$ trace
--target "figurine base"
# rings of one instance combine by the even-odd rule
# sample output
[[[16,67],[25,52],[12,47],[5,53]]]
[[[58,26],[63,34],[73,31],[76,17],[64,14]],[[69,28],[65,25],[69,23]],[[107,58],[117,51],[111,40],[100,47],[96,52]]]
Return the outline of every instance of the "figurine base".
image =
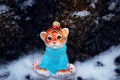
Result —
[[[38,72],[36,73],[43,77],[48,78],[52,77],[53,78],[64,79],[68,79],[72,77],[70,76],[73,76],[75,74],[76,70],[75,66],[72,64],[68,64],[67,66],[69,71],[68,72],[62,71],[64,72],[57,72],[56,74],[52,74],[49,70],[44,70],[46,69],[39,68],[40,63],[37,61],[36,61],[33,66],[33,67],[35,71],[36,72]]]

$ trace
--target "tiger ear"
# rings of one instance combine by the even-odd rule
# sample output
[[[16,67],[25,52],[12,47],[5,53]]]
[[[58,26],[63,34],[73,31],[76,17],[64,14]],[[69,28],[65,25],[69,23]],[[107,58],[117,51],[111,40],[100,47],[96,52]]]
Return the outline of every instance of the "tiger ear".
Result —
[[[69,33],[69,29],[67,28],[63,28],[62,31],[64,33],[65,37],[67,37]]]
[[[46,31],[45,33],[44,31],[40,33],[40,36],[43,41],[45,41]]]

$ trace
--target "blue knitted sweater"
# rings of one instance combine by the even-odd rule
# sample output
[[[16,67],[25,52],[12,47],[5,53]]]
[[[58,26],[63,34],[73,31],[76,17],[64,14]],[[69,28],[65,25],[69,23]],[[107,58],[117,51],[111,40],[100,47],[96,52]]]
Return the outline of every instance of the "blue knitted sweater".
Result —
[[[52,49],[48,47],[46,47],[45,53],[42,59],[40,66],[40,68],[44,68],[50,71],[51,73],[56,74],[57,71],[60,70],[66,70],[67,69],[68,59],[66,52],[66,50],[67,46],[65,44],[62,48],[58,49]]]

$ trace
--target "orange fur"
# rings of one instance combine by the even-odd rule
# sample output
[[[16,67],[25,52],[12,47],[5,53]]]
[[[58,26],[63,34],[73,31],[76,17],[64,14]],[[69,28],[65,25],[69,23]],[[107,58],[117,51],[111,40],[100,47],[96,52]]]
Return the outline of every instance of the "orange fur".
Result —
[[[53,26],[49,28],[46,32],[42,31],[44,32],[41,32],[40,36],[43,41],[45,42],[46,46],[56,49],[61,48],[67,41],[67,37],[69,33],[69,32],[68,28],[63,28],[63,29],[60,27],[60,23],[56,21],[54,23],[53,21]]]
[[[35,64],[35,69],[36,69],[40,71],[46,72],[48,70],[41,68],[39,68],[39,64]]]
[[[70,71],[68,70],[61,70],[57,72],[61,73],[70,73]]]
[[[65,42],[65,37],[63,33],[61,28],[60,27],[52,26],[54,27],[50,27],[46,32],[46,35],[45,42],[49,44],[49,43],[53,42],[51,43],[56,42],[62,43]],[[50,40],[49,41],[48,37],[50,34],[52,39]],[[59,33],[61,35],[61,39],[58,38]]]

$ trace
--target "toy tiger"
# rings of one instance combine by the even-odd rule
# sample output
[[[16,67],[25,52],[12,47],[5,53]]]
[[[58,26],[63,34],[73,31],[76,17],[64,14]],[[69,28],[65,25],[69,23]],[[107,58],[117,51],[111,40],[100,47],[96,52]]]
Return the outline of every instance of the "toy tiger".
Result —
[[[56,21],[54,22],[53,23],[52,27],[49,28],[46,32],[44,31],[40,33],[40,36],[41,38],[44,42],[46,46],[45,52],[43,57],[41,63],[37,62],[34,64],[34,68],[38,73],[42,75],[46,75],[48,76],[50,74],[60,75],[64,75],[71,74],[73,72],[75,72],[75,69],[73,65],[71,64],[69,64],[68,57],[66,52],[67,46],[66,44],[68,35],[69,33],[69,29],[67,28],[63,28],[63,30],[60,26],[60,23]]]

